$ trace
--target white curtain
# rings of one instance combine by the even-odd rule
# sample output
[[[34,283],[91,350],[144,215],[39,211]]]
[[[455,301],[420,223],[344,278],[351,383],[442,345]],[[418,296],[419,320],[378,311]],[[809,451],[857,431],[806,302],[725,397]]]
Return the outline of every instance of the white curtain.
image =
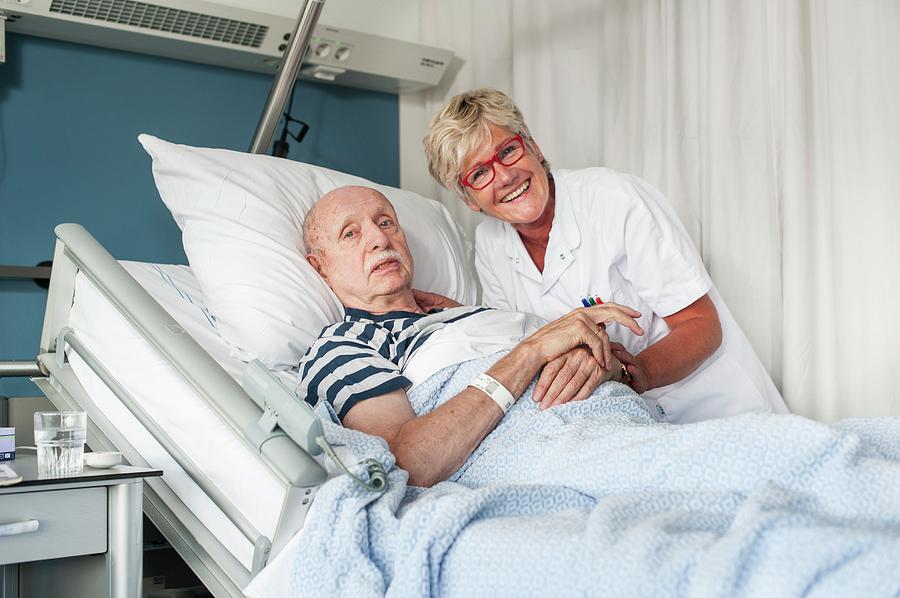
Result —
[[[460,59],[443,88],[401,99],[401,184],[444,201],[471,231],[478,218],[426,177],[420,141],[429,117],[454,93],[478,86],[496,87],[514,96],[543,152],[555,167],[572,168],[601,165],[640,175],[665,191],[689,230],[713,278],[794,412],[822,420],[900,413],[900,159],[900,2],[893,0],[570,0],[563,2],[529,0],[481,1],[427,0],[421,5],[422,41],[455,49]]]

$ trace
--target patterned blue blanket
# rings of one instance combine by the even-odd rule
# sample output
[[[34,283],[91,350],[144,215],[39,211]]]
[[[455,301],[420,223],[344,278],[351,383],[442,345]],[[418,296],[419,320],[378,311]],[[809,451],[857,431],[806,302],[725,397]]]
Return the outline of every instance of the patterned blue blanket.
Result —
[[[617,383],[602,384],[590,399],[540,412],[530,399],[530,388],[452,479],[428,489],[406,487],[406,472],[392,468],[387,491],[380,495],[367,492],[343,475],[322,486],[313,512],[287,558],[293,559],[292,589],[295,596],[566,595],[617,596],[898,596],[900,585],[900,419],[850,420],[829,426],[795,416],[753,414],[683,426],[655,423],[635,392]],[[454,395],[494,361],[495,356],[444,369],[412,392],[409,399],[417,413],[427,412]],[[358,458],[373,457],[391,469],[395,461],[382,440],[326,423],[329,441],[351,447]]]

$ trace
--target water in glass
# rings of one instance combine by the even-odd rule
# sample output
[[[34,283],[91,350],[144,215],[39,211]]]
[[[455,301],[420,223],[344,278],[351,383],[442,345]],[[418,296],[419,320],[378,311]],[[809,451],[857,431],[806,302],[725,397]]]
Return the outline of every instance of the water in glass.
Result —
[[[34,434],[37,451],[39,474],[53,477],[79,474],[83,467],[83,451],[86,439],[86,418],[83,412],[44,412],[35,414],[35,427]]]

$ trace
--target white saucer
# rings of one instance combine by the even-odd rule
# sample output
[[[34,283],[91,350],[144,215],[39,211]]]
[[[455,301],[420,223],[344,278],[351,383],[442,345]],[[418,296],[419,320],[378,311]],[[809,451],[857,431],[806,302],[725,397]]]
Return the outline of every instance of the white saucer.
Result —
[[[112,467],[121,463],[122,461],[122,454],[119,452],[86,452],[84,455],[84,463],[88,466],[95,469],[103,469]]]

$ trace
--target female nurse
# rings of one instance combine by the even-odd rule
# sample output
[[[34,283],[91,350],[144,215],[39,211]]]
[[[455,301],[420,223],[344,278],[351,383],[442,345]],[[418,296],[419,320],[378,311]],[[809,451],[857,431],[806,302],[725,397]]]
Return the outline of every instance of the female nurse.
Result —
[[[646,333],[639,337],[618,326],[606,330],[611,341],[617,342],[615,355],[626,367],[630,386],[644,398],[653,413],[662,421],[685,423],[759,410],[786,414],[787,408],[748,341],[719,296],[691,242],[663,194],[641,179],[605,168],[552,171],[511,98],[497,90],[481,89],[457,95],[432,119],[424,142],[430,174],[446,188],[457,193],[472,210],[483,212],[488,218],[476,230],[476,265],[483,290],[483,303],[497,308],[530,312],[552,320],[578,307],[602,301],[630,306],[643,314],[637,321]]]

